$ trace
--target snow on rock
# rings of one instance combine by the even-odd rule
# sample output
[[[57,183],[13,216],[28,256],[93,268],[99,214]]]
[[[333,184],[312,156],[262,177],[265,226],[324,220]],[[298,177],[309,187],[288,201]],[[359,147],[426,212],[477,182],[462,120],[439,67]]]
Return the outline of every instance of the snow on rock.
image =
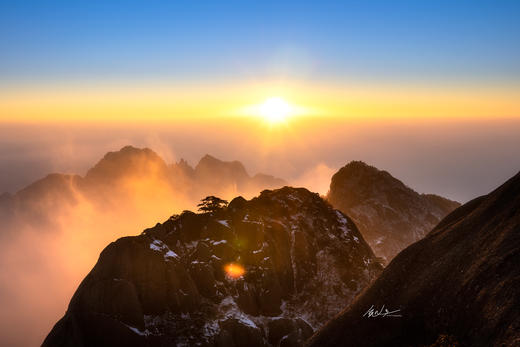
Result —
[[[98,281],[97,271],[90,275],[78,290],[78,297],[90,295],[88,300],[97,300],[93,293],[119,291],[134,287],[135,293],[120,296],[128,301],[106,310],[108,319],[131,316],[133,322],[144,312],[144,332],[133,327],[136,336],[145,337],[150,344],[165,345],[197,345],[214,346],[220,343],[226,345],[276,346],[291,341],[299,346],[318,328],[349,304],[354,298],[382,269],[368,246],[362,241],[356,227],[346,216],[335,210],[317,195],[304,189],[286,188],[263,192],[257,197],[211,214],[184,213],[144,232],[139,236],[120,239],[108,247],[110,258],[104,250],[96,267],[116,278],[121,277],[116,259],[124,259],[124,268],[134,269],[126,275],[124,283],[113,281]],[[240,264],[246,271],[239,277],[228,276],[225,270],[229,264]],[[100,297],[91,307],[103,307],[104,303]],[[100,283],[109,287],[93,290],[92,287]],[[95,327],[96,321],[88,323]]]
[[[161,240],[155,240],[151,243],[150,244],[150,249],[160,252],[163,251],[164,248],[167,247]]]
[[[354,161],[341,168],[332,178],[327,200],[336,208],[342,211],[352,219],[363,236],[377,255],[389,261],[398,253],[408,245],[422,238],[445,216],[459,205],[458,203],[435,195],[427,194],[419,194],[385,171],[379,170],[362,162]]]
[[[218,223],[228,228],[229,228],[229,222],[225,220],[217,220]]]
[[[124,325],[132,331],[138,335],[142,336],[146,336],[150,334],[148,330],[142,331],[140,330],[127,324],[121,323]]]
[[[151,244],[150,242],[150,249],[155,250],[153,251],[164,253],[164,259],[168,261],[172,258],[177,259],[179,259],[179,256],[173,251],[169,249],[169,247],[160,240],[155,239]]]
[[[170,250],[168,250],[164,256],[166,258],[170,258],[168,257],[175,258],[179,258],[179,256],[174,252]]]

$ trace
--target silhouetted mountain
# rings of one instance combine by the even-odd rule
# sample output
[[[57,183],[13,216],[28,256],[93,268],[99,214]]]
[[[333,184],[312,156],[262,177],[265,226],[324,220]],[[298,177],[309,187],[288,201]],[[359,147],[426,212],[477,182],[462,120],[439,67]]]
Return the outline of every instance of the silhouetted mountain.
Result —
[[[274,188],[286,185],[287,183],[285,180],[269,175],[258,173],[251,178],[251,181],[250,186],[259,186],[261,187],[266,186]]]
[[[381,171],[360,161],[354,161],[341,168],[332,178],[327,198],[334,207],[339,209],[352,218],[376,255],[388,260],[392,259],[396,254],[410,244],[420,239],[427,233],[445,216],[461,204],[436,195],[426,194],[419,194],[385,171]]]
[[[13,195],[5,195],[6,197],[0,204],[0,213],[5,227],[0,234],[0,237],[7,235],[11,227],[16,226],[17,222],[22,221],[27,224],[31,224],[41,227],[55,221],[52,212],[65,207],[70,207],[77,203],[77,197],[75,193],[75,189],[82,180],[81,176],[64,174],[49,174],[49,175],[27,186]]]
[[[122,179],[134,176],[146,177],[152,175],[162,177],[166,180],[169,174],[167,165],[162,158],[149,148],[145,148],[141,149],[130,146],[124,146],[121,150],[114,152],[109,152],[93,167],[88,171],[85,177],[86,184],[94,185],[107,184],[111,185]]]
[[[262,174],[258,174],[253,177],[249,175],[241,162],[237,161],[226,162],[215,158],[209,155],[205,155],[199,162],[194,169],[192,179],[197,182],[201,182],[205,186],[199,188],[200,191],[208,192],[211,195],[225,196],[243,194],[242,192],[250,192],[252,191],[259,192],[263,189],[270,189],[282,187],[288,183],[283,180],[271,176]]]
[[[166,172],[167,168],[166,164],[161,157],[149,148],[145,148],[141,149],[130,146],[126,146],[116,152],[109,152],[92,168],[86,173],[86,179],[90,179],[98,181],[105,180],[111,181],[125,176],[130,173],[147,175],[151,171],[157,171]]]
[[[216,181],[211,183],[219,184],[219,181],[225,179],[229,179],[238,184],[240,184],[244,181],[250,178],[242,164],[238,161],[224,162],[206,154],[199,162],[195,168],[195,174],[199,177],[206,179],[217,179]]]
[[[410,246],[398,254],[381,275],[346,311],[329,323],[312,338],[310,346],[420,346],[432,344],[436,346],[454,346],[456,342],[461,346],[520,346],[520,265],[520,172],[499,188],[487,195],[477,198],[458,208],[445,218],[423,239]],[[383,306],[389,310],[399,310],[400,317],[367,317],[366,311],[373,307],[380,310]]]
[[[228,346],[300,345],[313,331],[335,315],[343,307],[381,271],[382,267],[352,221],[315,194],[304,189],[286,187],[272,191],[266,190],[250,201],[238,196],[227,207],[211,213],[197,214],[185,211],[135,237],[124,237],[110,244],[101,254],[97,263],[75,292],[65,316],[54,326],[43,346],[153,346],[179,345]],[[246,272],[233,278],[225,271],[226,264],[240,264]]]
[[[229,197],[239,194],[257,193],[264,189],[278,188],[284,185],[285,181],[271,176],[260,174],[250,178],[241,162],[224,162],[208,155],[204,156],[194,170],[184,159],[178,163],[168,166],[160,156],[148,148],[141,149],[127,146],[118,151],[107,153],[95,166],[88,170],[85,176],[54,173],[31,184],[13,195],[2,195],[0,202],[0,215],[6,217],[6,222],[18,217],[29,223],[52,223],[56,212],[61,209],[73,207],[80,198],[98,205],[118,203],[131,195],[133,199],[139,199],[139,193],[130,187],[137,181],[143,186],[143,193],[146,193],[146,183],[153,187],[159,183],[171,193],[173,199],[177,193],[179,198],[194,203],[204,196],[212,194]]]
[[[194,168],[190,166],[188,162],[184,159],[181,158],[178,162],[171,165],[171,169],[174,173],[174,175],[178,176],[182,175],[192,177],[194,176]]]

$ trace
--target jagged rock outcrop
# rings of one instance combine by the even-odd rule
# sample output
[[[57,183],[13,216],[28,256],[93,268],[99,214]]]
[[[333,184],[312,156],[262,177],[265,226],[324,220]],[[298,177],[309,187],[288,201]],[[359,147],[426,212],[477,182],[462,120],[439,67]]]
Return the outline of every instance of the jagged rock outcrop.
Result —
[[[458,208],[441,221],[426,237],[410,246],[395,257],[382,274],[348,309],[321,329],[310,341],[310,346],[456,346],[520,346],[520,262],[520,173],[491,193],[473,200]],[[401,317],[368,317],[367,312],[372,306],[379,311],[383,306],[391,311],[398,310]]]
[[[139,236],[121,238],[107,247],[101,254],[97,263],[78,288],[64,317],[57,323],[44,342],[43,346],[102,346],[115,345],[138,346],[194,345],[211,346],[298,346],[319,327],[343,308],[381,271],[382,267],[350,218],[333,208],[317,195],[304,189],[285,187],[274,191],[266,190],[249,202],[240,196],[231,201],[227,207],[211,213],[198,214],[187,212],[173,216],[166,222],[146,230]],[[228,269],[230,264],[245,271],[236,273]]]
[[[331,204],[353,218],[360,231],[376,254],[389,262],[396,254],[407,246],[423,237],[446,215],[461,204],[433,194],[419,194],[385,171],[381,171],[360,161],[354,161],[341,168],[332,178],[327,198]]]

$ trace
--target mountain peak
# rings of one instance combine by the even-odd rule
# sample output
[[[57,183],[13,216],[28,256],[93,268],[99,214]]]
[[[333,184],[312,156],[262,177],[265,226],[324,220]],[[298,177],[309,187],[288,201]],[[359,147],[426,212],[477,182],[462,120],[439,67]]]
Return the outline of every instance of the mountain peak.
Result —
[[[88,171],[85,177],[88,181],[94,180],[99,181],[113,181],[123,176],[132,175],[146,175],[151,173],[166,174],[167,166],[163,159],[155,152],[148,148],[138,148],[131,146],[126,146],[117,151],[106,153],[104,157],[93,167]]]
[[[352,161],[340,169],[332,178],[327,199],[334,206],[353,218],[365,238],[377,255],[389,260],[405,247],[421,238],[427,233],[447,214],[460,205],[456,202],[432,194],[419,194],[386,171],[380,170],[361,161]]]
[[[376,167],[369,165],[363,161],[359,160],[355,160],[351,161],[344,166],[345,168],[356,169],[372,169],[378,171],[379,171]]]
[[[246,191],[254,183],[241,162],[237,161],[222,161],[208,154],[200,159],[194,170],[195,177],[206,182],[215,189],[222,188],[233,191]],[[270,188],[273,184],[271,183],[263,188]]]
[[[128,345],[186,345],[229,346],[302,345],[314,330],[338,313],[341,307],[338,303],[347,304],[380,272],[382,268],[350,218],[333,208],[316,194],[302,188],[285,187],[266,191],[249,201],[239,197],[232,200],[229,206],[210,213],[185,212],[144,231],[141,235],[119,239],[104,250],[94,268],[78,288],[63,319],[58,322],[45,341],[43,346],[52,346],[59,341],[82,342],[92,345],[110,345],[117,341],[124,341]],[[237,274],[226,270],[230,264],[242,270]]]
[[[199,171],[210,169],[208,170],[227,170],[235,174],[243,176],[249,176],[243,164],[239,161],[223,161],[212,156],[206,153],[200,160],[195,169]]]
[[[389,173],[387,171],[381,170],[362,161],[352,161],[340,169],[337,173],[333,175],[331,185],[340,180],[348,180],[352,184],[360,184],[361,188],[369,186],[369,182],[376,180],[386,181],[387,184],[391,184],[397,186],[402,186],[402,188],[407,188],[402,182],[395,178]]]

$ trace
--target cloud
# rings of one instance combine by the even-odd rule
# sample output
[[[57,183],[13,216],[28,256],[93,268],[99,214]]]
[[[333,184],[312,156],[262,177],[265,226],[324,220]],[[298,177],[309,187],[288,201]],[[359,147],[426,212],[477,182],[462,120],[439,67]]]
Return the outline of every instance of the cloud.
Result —
[[[311,191],[319,193],[321,195],[326,195],[329,189],[331,178],[333,174],[338,170],[333,168],[323,163],[321,163],[307,170],[301,175],[290,181],[293,186],[299,186],[307,188]]]

